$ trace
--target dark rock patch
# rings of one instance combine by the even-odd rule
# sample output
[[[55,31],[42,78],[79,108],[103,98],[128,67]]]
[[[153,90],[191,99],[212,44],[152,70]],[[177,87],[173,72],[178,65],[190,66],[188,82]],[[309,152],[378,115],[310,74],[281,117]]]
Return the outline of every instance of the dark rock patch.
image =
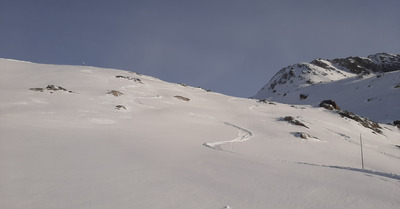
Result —
[[[393,123],[393,125],[397,126],[400,130],[400,120],[395,120]]]
[[[124,95],[123,94],[123,93],[116,90],[111,90],[106,94],[110,94],[116,97]]]
[[[189,98],[177,95],[178,96],[174,96],[175,98],[185,101],[190,101],[190,99]]]
[[[259,103],[263,103],[267,104],[276,105],[276,103],[274,103],[266,99],[262,99],[258,100]]]
[[[45,88],[31,88],[28,90],[43,92],[46,90],[50,92],[51,93],[55,92],[56,91],[65,91],[71,93],[75,93],[75,92],[68,90],[67,89],[60,86],[50,85],[49,85]]]
[[[377,123],[367,118],[362,117],[351,112],[343,110],[341,110],[337,113],[343,117],[348,118],[354,120],[358,122],[365,127],[370,129],[377,133],[381,134],[383,133],[381,129],[383,128]]]
[[[29,90],[43,92],[44,90],[44,88],[30,88]]]
[[[293,125],[302,126],[306,128],[310,128],[308,127],[303,123],[297,120],[292,116],[287,116],[283,118],[283,120],[288,122]]]
[[[141,80],[142,79],[136,78],[131,77],[127,76],[118,75],[114,77],[119,78],[125,79],[136,82],[143,84]]]
[[[308,97],[308,95],[302,94],[299,95],[299,96],[301,100],[307,99]]]
[[[293,132],[295,133],[291,133],[295,136],[306,140],[311,138],[315,139],[319,139],[318,138],[309,134],[302,132]]]
[[[116,105],[115,109],[119,110],[123,109],[126,110],[126,107],[122,105]]]
[[[324,107],[325,109],[332,110],[341,110],[340,108],[334,100],[323,100],[319,105],[320,107]]]

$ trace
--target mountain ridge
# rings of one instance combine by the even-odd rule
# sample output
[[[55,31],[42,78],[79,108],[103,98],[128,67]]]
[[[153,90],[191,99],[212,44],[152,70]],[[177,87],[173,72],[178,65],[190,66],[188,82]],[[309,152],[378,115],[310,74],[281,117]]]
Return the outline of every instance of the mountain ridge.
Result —
[[[397,90],[400,83],[400,55],[384,53],[379,53],[365,57],[355,57],[339,58],[330,60],[326,59],[316,59],[308,63],[305,62],[288,66],[278,71],[268,83],[251,98],[264,99],[291,104],[308,104],[316,106],[322,101],[328,99],[333,99],[343,108],[382,122],[392,122],[400,118],[398,101],[400,97],[400,91]]]

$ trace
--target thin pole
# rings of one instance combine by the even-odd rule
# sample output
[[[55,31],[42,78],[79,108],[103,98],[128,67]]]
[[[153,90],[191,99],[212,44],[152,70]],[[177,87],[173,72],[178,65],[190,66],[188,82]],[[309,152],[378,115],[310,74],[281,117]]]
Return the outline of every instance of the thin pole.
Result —
[[[361,155],[362,169],[364,169],[364,165],[363,154],[363,147],[361,133],[360,135],[360,141],[361,151]]]

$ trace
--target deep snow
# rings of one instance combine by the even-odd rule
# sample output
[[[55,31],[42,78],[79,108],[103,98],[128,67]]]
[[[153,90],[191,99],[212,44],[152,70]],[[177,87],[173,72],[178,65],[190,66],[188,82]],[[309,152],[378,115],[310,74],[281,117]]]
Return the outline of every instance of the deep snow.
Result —
[[[382,124],[384,134],[376,134],[354,121],[343,118],[332,111],[306,105],[291,105],[231,97],[197,88],[165,82],[158,79],[125,71],[84,66],[66,66],[38,64],[0,59],[0,208],[208,208],[354,208],[398,208],[400,204],[400,149],[395,145],[400,145],[400,130],[394,126]],[[292,116],[310,128],[293,125],[283,120],[284,116]],[[359,134],[363,137],[365,169],[361,169]],[[47,85],[59,86],[68,90],[46,90]],[[107,93],[113,89],[123,94],[117,97]],[[301,139],[298,133],[304,133],[316,138]],[[187,102],[174,97],[180,96],[191,99]],[[43,88],[43,92],[30,90],[32,88]],[[116,109],[116,105],[123,105],[126,109]]]

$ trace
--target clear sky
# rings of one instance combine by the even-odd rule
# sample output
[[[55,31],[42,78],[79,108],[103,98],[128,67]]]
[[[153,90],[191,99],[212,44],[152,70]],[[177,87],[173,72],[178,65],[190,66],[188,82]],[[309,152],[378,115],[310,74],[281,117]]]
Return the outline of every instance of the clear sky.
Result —
[[[83,61],[88,65],[129,70],[156,77],[167,81],[187,84],[234,96],[247,97],[253,96],[279,69],[295,63],[309,61],[317,58],[333,58],[353,56],[365,56],[380,52],[400,54],[400,0],[394,0],[302,0],[152,0],[0,0],[0,57],[43,63],[81,65]]]

